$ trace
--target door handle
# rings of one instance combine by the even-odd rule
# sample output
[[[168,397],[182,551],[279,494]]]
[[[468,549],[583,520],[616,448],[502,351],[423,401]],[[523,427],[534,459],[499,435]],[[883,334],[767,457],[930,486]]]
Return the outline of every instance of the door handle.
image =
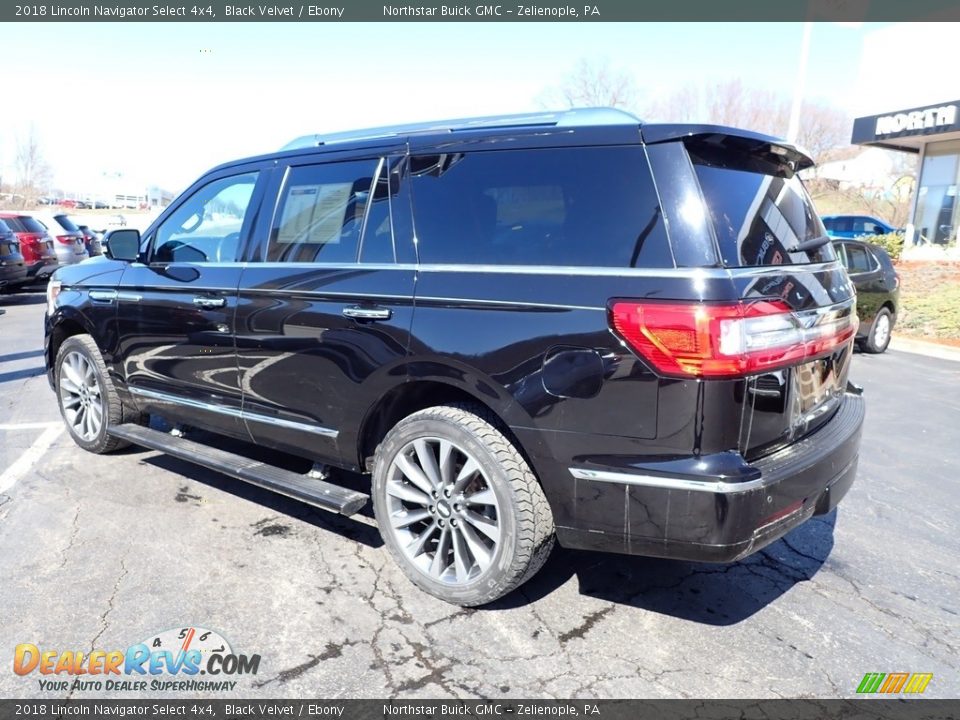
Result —
[[[391,318],[392,312],[389,308],[375,307],[370,307],[353,306],[345,307],[342,311],[343,316],[359,320],[387,320]]]
[[[226,305],[226,298],[199,297],[193,297],[193,305],[203,308],[220,308]]]

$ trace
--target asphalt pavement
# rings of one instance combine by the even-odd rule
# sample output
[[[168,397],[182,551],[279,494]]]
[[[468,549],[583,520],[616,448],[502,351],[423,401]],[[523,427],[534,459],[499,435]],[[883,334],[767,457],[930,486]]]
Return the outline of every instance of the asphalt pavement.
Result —
[[[864,387],[868,409],[858,479],[836,512],[815,518],[756,555],[726,566],[556,550],[539,576],[491,607],[468,610],[447,605],[413,588],[389,557],[369,514],[344,519],[153,452],[135,449],[96,457],[77,448],[63,429],[42,365],[43,295],[0,296],[0,464],[0,697],[56,699],[66,697],[525,697],[756,698],[853,696],[865,672],[934,673],[924,696],[960,697],[960,527],[957,471],[960,467],[960,363],[892,350],[881,356],[856,355],[850,378]],[[56,652],[122,649],[170,629],[213,630],[238,653],[261,656],[257,673],[229,675],[234,689],[218,692],[42,689],[40,681],[62,676],[13,673],[13,648],[26,642]],[[291,469],[306,469],[299,460],[282,458]],[[342,477],[358,487],[362,478]]]

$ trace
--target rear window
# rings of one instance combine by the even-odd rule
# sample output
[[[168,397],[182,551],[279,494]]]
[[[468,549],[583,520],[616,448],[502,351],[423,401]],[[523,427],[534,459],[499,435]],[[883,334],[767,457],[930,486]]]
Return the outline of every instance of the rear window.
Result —
[[[64,215],[57,215],[53,218],[68,232],[80,232],[79,228],[68,216]]]
[[[16,232],[26,232],[42,234],[46,234],[47,231],[44,225],[34,218],[29,216],[18,216],[14,218],[5,218],[5,222]]]
[[[410,166],[416,234],[420,259],[424,263],[634,267],[673,267],[660,207],[642,147],[604,147],[455,153],[412,157]]]
[[[12,232],[12,228],[11,228],[5,223],[4,219],[0,218],[0,234],[4,234],[7,233]]]
[[[731,267],[827,262],[837,258],[829,241],[809,251],[794,251],[798,244],[824,238],[826,231],[801,181],[788,168],[778,169],[768,163],[754,163],[748,158],[704,156],[691,149],[690,154],[715,231],[722,259],[726,266]]]

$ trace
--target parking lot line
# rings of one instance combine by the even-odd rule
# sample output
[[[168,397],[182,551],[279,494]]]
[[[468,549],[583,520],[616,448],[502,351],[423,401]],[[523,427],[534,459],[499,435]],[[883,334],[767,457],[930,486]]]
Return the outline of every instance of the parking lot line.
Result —
[[[0,474],[0,493],[5,493],[40,459],[52,443],[57,439],[64,429],[62,423],[25,423],[14,425],[0,425],[0,430],[38,429],[41,427],[45,428],[26,451]]]
[[[0,431],[13,431],[20,430],[45,429],[60,426],[63,424],[59,421],[54,421],[52,422],[38,422],[16,423],[0,424]]]

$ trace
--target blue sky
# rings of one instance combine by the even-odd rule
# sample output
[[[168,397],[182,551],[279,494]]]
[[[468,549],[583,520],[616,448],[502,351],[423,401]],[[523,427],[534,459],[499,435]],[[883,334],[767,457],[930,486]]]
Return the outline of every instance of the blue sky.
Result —
[[[12,172],[16,141],[33,123],[59,185],[70,191],[109,171],[179,190],[207,168],[225,160],[275,149],[301,134],[448,117],[539,110],[536,100],[545,88],[559,84],[580,58],[605,61],[634,75],[643,104],[679,86],[740,78],[745,85],[791,93],[797,73],[802,32],[801,23],[660,24],[440,23],[259,24],[116,23],[8,24],[4,33],[4,112],[0,113],[0,168],[7,179]],[[864,34],[875,27],[817,23],[813,30],[806,94],[851,110]]]

